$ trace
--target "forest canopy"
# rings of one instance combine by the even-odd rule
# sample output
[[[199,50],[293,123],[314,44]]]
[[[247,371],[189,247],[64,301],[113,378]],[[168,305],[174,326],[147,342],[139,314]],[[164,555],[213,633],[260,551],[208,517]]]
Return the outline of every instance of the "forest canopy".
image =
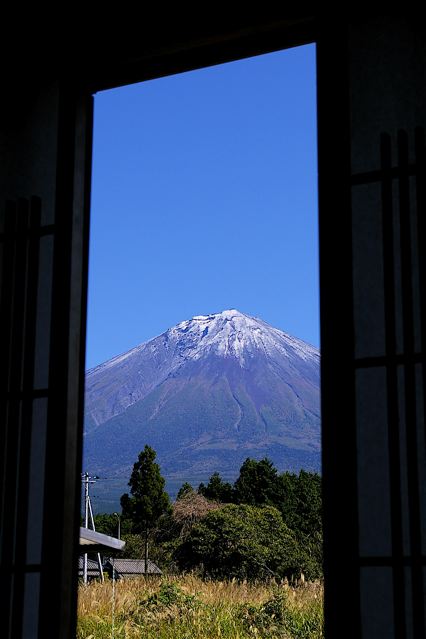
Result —
[[[155,452],[146,446],[135,464],[129,484],[132,496],[122,499],[121,532],[126,544],[124,557],[144,557],[149,543],[149,558],[156,562],[164,572],[193,571],[210,578],[258,579],[296,577],[303,573],[307,579],[316,579],[322,576],[322,508],[320,475],[302,470],[297,474],[288,472],[280,473],[268,458],[257,460],[247,458],[241,466],[238,478],[233,484],[224,481],[218,473],[213,473],[207,484],[202,483],[196,488],[185,482],[180,489],[175,503],[171,505],[164,492],[164,485],[158,465],[154,463]],[[117,515],[103,515],[95,516],[96,529],[113,536],[117,530]]]

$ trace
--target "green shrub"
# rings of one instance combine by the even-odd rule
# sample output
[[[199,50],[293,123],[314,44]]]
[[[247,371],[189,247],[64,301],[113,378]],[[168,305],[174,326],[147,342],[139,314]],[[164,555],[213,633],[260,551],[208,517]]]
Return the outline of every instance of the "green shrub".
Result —
[[[195,595],[190,595],[186,593],[174,582],[163,582],[160,587],[159,591],[152,594],[140,602],[140,606],[151,610],[163,608],[168,608],[175,606],[181,609],[192,610],[200,606],[202,604]]]
[[[280,590],[276,590],[271,599],[260,605],[241,605],[239,611],[239,616],[247,632],[254,633],[266,638],[274,636],[295,639],[323,639],[323,610],[321,602],[315,602],[303,607],[297,607],[289,604],[287,592]]]
[[[211,512],[193,527],[185,542],[177,549],[175,556],[181,568],[188,570],[193,570],[202,567],[205,576],[220,579],[269,579],[299,573],[303,565],[303,557],[298,544],[293,534],[285,524],[278,510],[270,506],[260,507],[230,504]]]

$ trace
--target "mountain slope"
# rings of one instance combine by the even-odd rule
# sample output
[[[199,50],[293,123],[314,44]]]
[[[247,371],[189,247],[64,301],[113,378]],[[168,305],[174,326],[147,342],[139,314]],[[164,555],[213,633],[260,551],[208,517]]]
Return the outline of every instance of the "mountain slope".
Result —
[[[169,480],[181,481],[206,479],[216,469],[229,478],[235,477],[242,462],[248,456],[258,457],[268,455],[280,469],[297,470],[301,467],[318,470],[320,463],[319,355],[318,350],[260,320],[232,309],[221,313],[196,317],[181,323],[155,338],[89,371],[86,377],[85,448],[85,467],[100,474],[127,478],[139,451],[148,443],[156,449],[163,472]]]

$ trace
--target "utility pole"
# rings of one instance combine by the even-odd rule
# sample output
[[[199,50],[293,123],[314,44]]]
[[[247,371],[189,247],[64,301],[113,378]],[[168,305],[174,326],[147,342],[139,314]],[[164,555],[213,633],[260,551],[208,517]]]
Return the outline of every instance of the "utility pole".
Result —
[[[121,537],[121,519],[119,514],[115,512],[112,514],[117,517],[118,521],[118,538],[120,541]]]
[[[145,563],[144,570],[146,576],[148,572],[148,527],[146,524],[145,531],[145,553],[144,551],[145,559]]]
[[[89,529],[89,516],[91,523],[91,529],[95,532],[95,526],[89,490],[89,485],[95,483],[99,477],[95,476],[91,476],[86,472],[82,474],[82,482],[84,486],[85,515],[85,527]],[[83,580],[86,585],[87,582],[87,572],[88,556],[85,552],[83,560]],[[101,558],[100,553],[97,553],[97,557],[101,581],[104,582]]]

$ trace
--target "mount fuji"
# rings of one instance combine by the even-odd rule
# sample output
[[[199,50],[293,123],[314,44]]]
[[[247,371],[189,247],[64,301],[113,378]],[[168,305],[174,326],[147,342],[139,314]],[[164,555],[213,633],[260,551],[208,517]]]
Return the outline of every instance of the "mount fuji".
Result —
[[[200,315],[180,323],[158,336],[88,371],[86,377],[84,444],[84,468],[113,481],[98,484],[104,509],[116,508],[118,496],[127,490],[127,482],[134,462],[146,443],[154,448],[171,495],[185,480],[197,485],[217,470],[228,480],[234,480],[242,463],[247,457],[259,458],[268,456],[280,470],[320,470],[320,357],[318,349],[260,320],[233,309],[209,315]]]

